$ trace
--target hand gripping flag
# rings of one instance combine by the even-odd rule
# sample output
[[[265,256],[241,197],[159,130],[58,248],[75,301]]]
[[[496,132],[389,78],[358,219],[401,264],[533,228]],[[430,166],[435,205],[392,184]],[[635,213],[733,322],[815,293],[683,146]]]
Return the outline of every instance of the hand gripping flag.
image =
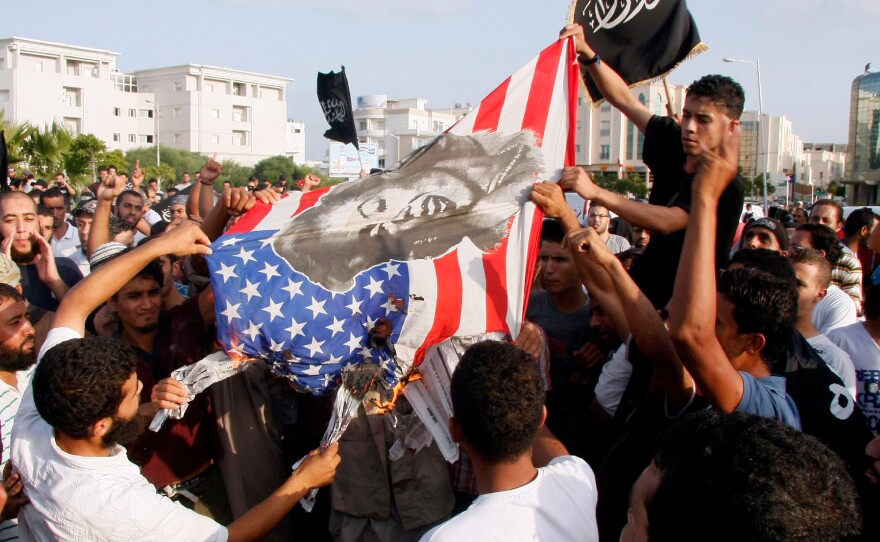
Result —
[[[572,5],[572,20],[584,27],[586,41],[600,55],[601,59],[611,67],[631,86],[660,77],[672,71],[683,61],[708,49],[700,40],[696,25],[687,8],[685,0],[573,0]],[[592,101],[597,102],[604,98],[590,77],[585,73],[584,81]]]
[[[336,386],[344,368],[369,363],[379,367],[385,380],[394,385],[424,357],[427,348],[451,337],[500,332],[515,338],[521,326],[539,238],[541,211],[527,199],[534,181],[559,178],[562,166],[572,163],[578,72],[571,42],[556,42],[505,81],[447,133],[407,158],[399,169],[307,193],[291,193],[272,206],[259,203],[214,244],[208,262],[214,288],[219,341],[232,357],[267,359],[275,374],[288,378],[299,390],[320,394]]]

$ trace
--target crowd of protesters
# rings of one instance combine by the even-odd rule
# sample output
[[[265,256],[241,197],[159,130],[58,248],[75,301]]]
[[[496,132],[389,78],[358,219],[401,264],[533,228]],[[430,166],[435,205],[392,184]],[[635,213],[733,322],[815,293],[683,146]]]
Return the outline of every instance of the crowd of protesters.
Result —
[[[825,199],[775,219],[743,204],[743,184],[736,167],[744,92],[733,79],[706,75],[689,86],[681,119],[652,114],[596,54],[577,25],[564,28],[561,37],[574,37],[582,70],[644,136],[644,159],[655,179],[648,203],[633,201],[594,184],[582,167],[565,168],[560,183],[538,182],[530,198],[545,211],[537,270],[524,325],[515,343],[485,341],[468,347],[451,381],[452,436],[460,445],[461,459],[449,466],[435,444],[412,450],[395,437],[395,424],[414,415],[402,398],[393,417],[380,414],[372,389],[338,445],[318,447],[330,414],[330,399],[299,394],[260,363],[192,398],[171,373],[217,350],[213,291],[205,262],[211,243],[259,201],[274,205],[288,189],[308,191],[322,182],[312,174],[288,188],[287,177],[214,191],[222,169],[214,159],[166,191],[137,165],[128,173],[111,168],[78,194],[60,173],[51,184],[10,174],[0,205],[0,424],[3,476],[0,540],[330,540],[344,541],[469,540],[876,540],[880,533],[880,285],[874,253],[880,253],[880,217],[863,208],[845,216],[839,204]],[[189,403],[183,415],[150,432],[144,428],[158,411]],[[582,226],[562,191],[574,191],[591,204]],[[296,506],[312,489],[328,485],[309,514]]]

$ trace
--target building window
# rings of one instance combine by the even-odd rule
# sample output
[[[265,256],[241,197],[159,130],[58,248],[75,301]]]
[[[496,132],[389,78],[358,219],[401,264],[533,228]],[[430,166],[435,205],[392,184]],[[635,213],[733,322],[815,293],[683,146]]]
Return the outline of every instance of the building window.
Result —
[[[142,135],[138,135],[138,143],[143,143],[152,144],[153,142],[153,135],[145,134],[140,134]]]
[[[153,113],[154,113],[152,109],[140,109],[142,110],[138,110],[138,117],[141,118],[153,118]]]
[[[247,87],[245,83],[233,83],[233,87],[232,94],[238,96],[247,96]]]
[[[113,116],[119,117],[120,115],[121,117],[121,109],[118,107],[114,107],[113,110]]]
[[[600,126],[600,136],[610,136],[611,130],[611,126],[610,121],[601,121]]]
[[[113,133],[112,138],[113,141],[116,142],[120,142],[121,140],[121,134],[119,133]]]
[[[68,106],[75,107],[81,107],[81,101],[82,89],[69,87],[63,87],[63,103]]]
[[[214,90],[214,85],[211,83],[206,83],[204,86],[204,91],[207,92],[213,92]]]
[[[581,120],[577,120],[577,129],[580,130],[581,128]]]
[[[173,141],[174,143],[178,143],[180,140],[180,135],[179,133],[175,133],[174,135],[173,133]]]
[[[211,137],[211,142],[214,144],[219,144],[220,142],[220,138],[219,134],[212,134]]]
[[[173,85],[173,90],[177,92],[177,91],[181,91],[183,90],[183,86],[182,82],[174,82]]]
[[[366,131],[367,129],[367,121],[361,120],[363,121],[359,121],[359,129],[362,131]]]
[[[581,148],[580,144],[576,144],[576,152],[579,153],[581,152]]]
[[[128,111],[129,117],[134,118],[138,117],[137,116],[137,111],[134,109],[129,109]]]
[[[233,146],[248,146],[247,137],[247,132],[241,131],[233,131],[232,136]]]
[[[247,122],[249,119],[248,108],[243,106],[233,106],[232,115],[232,120],[236,122]]]
[[[35,71],[38,72],[42,72],[44,71],[43,66],[43,61],[36,61],[35,64]]]
[[[180,116],[181,110],[181,108],[179,107],[174,107],[172,111],[172,117],[176,117]]]
[[[604,161],[610,160],[610,145],[606,145],[604,144],[600,146],[600,160],[606,160]]]
[[[129,133],[128,138],[129,143],[136,143],[137,141],[137,136],[134,134],[130,134]]]
[[[220,117],[220,110],[215,108],[211,110],[211,118],[215,119],[219,119]]]
[[[603,112],[609,112],[611,111],[611,107],[609,103],[606,100],[600,107],[600,111]]]

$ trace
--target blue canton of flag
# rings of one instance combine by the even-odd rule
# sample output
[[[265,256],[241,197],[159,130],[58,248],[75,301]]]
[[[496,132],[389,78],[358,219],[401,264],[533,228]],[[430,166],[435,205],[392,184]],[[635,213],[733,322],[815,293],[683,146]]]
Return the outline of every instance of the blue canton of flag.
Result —
[[[371,268],[355,277],[355,286],[343,293],[329,291],[313,283],[304,275],[292,269],[272,248],[271,238],[275,231],[263,230],[223,236],[212,245],[213,253],[208,260],[215,296],[218,338],[231,357],[265,359],[273,373],[288,379],[301,390],[321,395],[335,388],[338,375],[346,366],[369,362],[380,366],[388,383],[394,385],[402,375],[390,346],[372,347],[368,333],[381,318],[386,318],[393,328],[387,344],[395,344],[406,316],[409,280],[406,264],[392,261]]]

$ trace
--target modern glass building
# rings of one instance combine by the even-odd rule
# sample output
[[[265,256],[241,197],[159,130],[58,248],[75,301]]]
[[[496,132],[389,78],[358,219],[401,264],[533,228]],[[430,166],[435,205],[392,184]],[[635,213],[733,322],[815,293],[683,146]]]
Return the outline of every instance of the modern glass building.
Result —
[[[880,200],[880,144],[880,72],[865,74],[855,78],[852,84],[851,95],[848,154],[846,164],[845,183],[850,185],[847,190],[847,202],[851,205],[877,205]]]

